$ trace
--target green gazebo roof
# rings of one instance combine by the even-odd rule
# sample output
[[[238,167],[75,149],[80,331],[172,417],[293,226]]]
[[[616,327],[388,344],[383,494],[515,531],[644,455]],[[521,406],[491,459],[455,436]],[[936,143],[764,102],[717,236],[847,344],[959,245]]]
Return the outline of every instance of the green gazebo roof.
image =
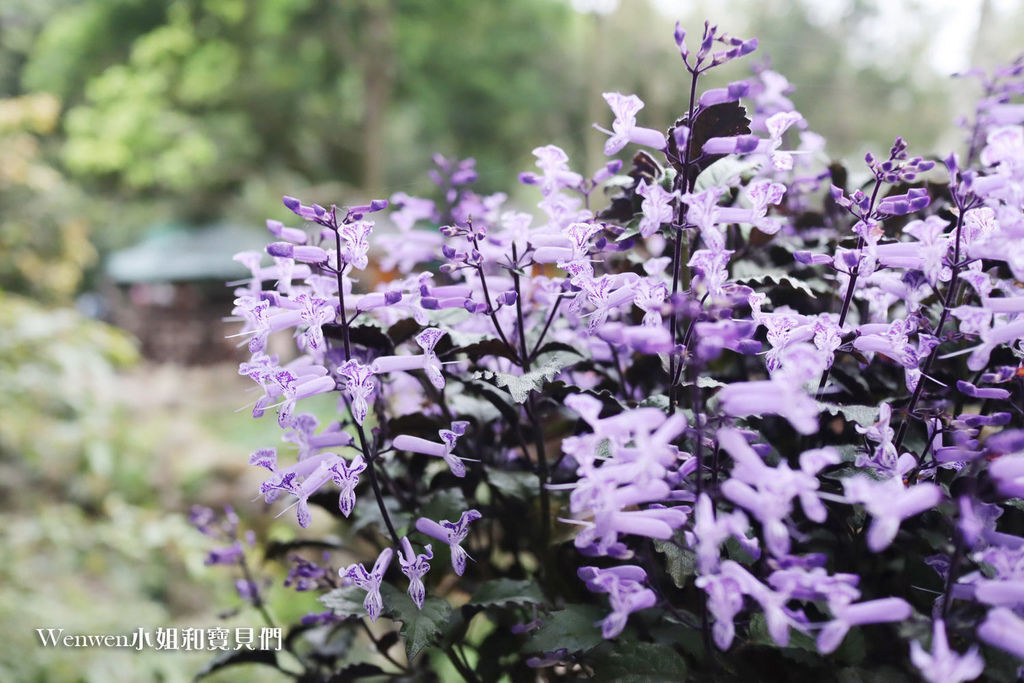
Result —
[[[105,270],[108,276],[117,283],[157,282],[235,279],[247,275],[247,270],[231,259],[235,253],[247,250],[262,251],[269,240],[269,235],[255,228],[235,224],[220,223],[202,227],[192,227],[181,224],[168,224],[152,228],[141,241],[130,247],[112,253],[107,261]]]

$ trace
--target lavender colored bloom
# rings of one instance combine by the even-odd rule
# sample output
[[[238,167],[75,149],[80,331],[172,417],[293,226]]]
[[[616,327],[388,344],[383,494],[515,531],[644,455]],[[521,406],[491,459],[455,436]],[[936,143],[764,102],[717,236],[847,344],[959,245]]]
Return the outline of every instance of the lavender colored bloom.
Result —
[[[984,621],[977,629],[977,636],[986,643],[1005,651],[1019,658],[1024,659],[1024,620],[1019,617],[1010,609],[1003,607],[997,607],[989,611]]]
[[[210,550],[205,561],[206,566],[215,565],[234,565],[243,555],[243,550],[240,542],[236,541],[235,543],[225,547]]]
[[[704,591],[707,595],[707,609],[714,618],[714,622],[712,626],[712,635],[717,647],[722,650],[727,650],[731,645],[735,637],[735,616],[743,609],[743,591],[734,578],[713,574],[699,576],[695,582],[696,586]]]
[[[266,248],[267,253],[275,257],[287,258],[306,263],[319,264],[328,262],[328,253],[321,247],[296,245],[289,242],[275,242],[268,245]]]
[[[872,552],[879,552],[889,546],[894,539],[902,521],[937,505],[942,500],[942,491],[936,484],[924,483],[906,488],[899,476],[883,481],[876,481],[864,475],[858,475],[843,480],[845,495],[850,501],[863,503],[873,520],[867,536],[867,545]]]
[[[608,594],[612,611],[602,622],[602,636],[607,639],[613,638],[620,634],[627,622],[629,613],[654,606],[656,599],[655,593],[642,585],[646,580],[646,572],[639,567],[632,565],[623,565],[605,569],[589,566],[581,567],[577,573],[580,579],[585,581],[589,591]]]
[[[345,380],[345,389],[351,400],[351,409],[353,417],[357,424],[363,424],[368,413],[369,407],[368,401],[375,391],[372,368],[354,360],[346,361],[337,371]]]
[[[899,598],[891,597],[842,606],[834,610],[834,617],[819,634],[817,641],[818,650],[823,654],[834,652],[842,642],[851,627],[869,624],[898,622],[908,619],[912,613],[912,608],[907,602]]]
[[[624,95],[614,92],[603,93],[604,98],[609,105],[615,117],[611,131],[599,128],[603,132],[611,136],[604,148],[605,154],[610,156],[618,153],[630,142],[662,150],[666,144],[665,136],[659,131],[653,129],[636,126],[636,115],[644,106],[643,101],[635,95]]]
[[[344,569],[339,569],[339,574],[346,583],[353,584],[366,591],[366,596],[364,600],[364,607],[371,620],[375,622],[379,616],[383,607],[383,603],[380,591],[381,583],[393,556],[392,548],[385,548],[378,557],[371,571],[367,571],[361,563],[354,564]]]
[[[826,510],[817,497],[818,481],[815,475],[823,466],[839,463],[839,455],[833,450],[806,451],[801,457],[801,471],[792,471],[786,461],[770,469],[746,442],[736,429],[720,429],[717,434],[719,444],[735,461],[731,478],[722,483],[722,493],[732,502],[750,511],[763,524],[766,548],[774,555],[781,556],[789,553],[790,535],[784,521],[791,511],[793,498],[799,496],[804,513],[819,524],[825,520]]]
[[[422,578],[430,569],[429,561],[433,558],[431,543],[424,546],[425,552],[417,555],[407,537],[402,537],[402,549],[398,554],[401,570],[410,581],[408,592],[417,608],[422,609],[426,594]]]
[[[701,574],[713,574],[720,562],[720,545],[730,537],[735,538],[743,543],[747,543],[746,533],[749,527],[748,519],[740,510],[730,513],[716,512],[710,498],[703,492],[696,502],[694,513],[694,523],[692,532],[688,532],[687,542],[696,551],[698,569]]]
[[[469,533],[469,523],[481,518],[481,514],[474,509],[463,512],[458,522],[443,521],[439,523],[426,518],[419,518],[416,522],[416,529],[422,533],[448,544],[450,548],[452,566],[457,575],[462,576],[465,570],[466,560],[469,556],[461,545]]]
[[[1024,497],[1024,453],[1017,455],[1004,455],[996,459],[989,464],[989,474],[995,481],[999,492],[1004,496],[1017,498]]]
[[[408,371],[422,369],[428,377],[433,385],[439,389],[445,387],[445,382],[441,369],[441,364],[434,351],[435,346],[446,333],[442,330],[435,328],[429,328],[417,334],[416,341],[423,351],[422,355],[392,356],[386,356],[378,357],[370,366],[372,373],[379,374],[400,371]],[[459,305],[466,300],[458,299]]]
[[[300,526],[306,528],[311,524],[312,516],[307,500],[334,476],[333,466],[342,460],[337,455],[329,454],[308,458],[284,470],[278,470],[275,464],[263,456],[264,451],[257,451],[249,462],[271,469],[275,475],[261,484],[260,492],[268,503],[274,501],[282,492],[296,496],[296,501],[280,512],[278,517],[292,507],[297,507],[297,520]]]
[[[922,678],[929,683],[960,683],[973,680],[984,671],[984,661],[978,653],[978,646],[972,646],[963,656],[949,648],[944,621],[937,618],[933,624],[932,652],[926,652],[919,641],[913,641],[910,646],[910,658],[921,674]]]
[[[349,517],[356,503],[355,489],[359,481],[359,474],[366,469],[366,464],[361,455],[357,455],[350,461],[340,460],[330,467],[333,480],[340,488],[339,503],[339,509],[345,517]]]
[[[394,438],[393,445],[396,449],[400,450],[443,458],[448,465],[453,475],[460,478],[465,476],[466,472],[463,462],[454,452],[457,441],[464,434],[469,423],[465,421],[456,421],[451,423],[451,429],[438,431],[443,443],[438,443],[408,435],[399,435]]]
[[[637,194],[644,198],[642,205],[643,216],[640,221],[639,228],[641,235],[646,238],[656,233],[662,224],[670,223],[674,215],[673,201],[678,195],[674,192],[668,192],[656,183],[648,185],[645,181],[641,180],[636,190]]]

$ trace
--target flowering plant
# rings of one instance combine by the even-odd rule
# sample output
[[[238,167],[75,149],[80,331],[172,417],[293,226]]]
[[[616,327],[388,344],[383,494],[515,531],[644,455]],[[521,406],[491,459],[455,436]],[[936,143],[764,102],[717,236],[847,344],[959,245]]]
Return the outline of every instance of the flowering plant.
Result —
[[[325,611],[309,615],[285,638],[294,659],[273,662],[305,680],[407,674],[448,665],[467,680],[587,677],[759,679],[764,667],[818,679],[922,676],[928,681],[1011,680],[1024,653],[1024,372],[1024,104],[1024,60],[982,78],[986,93],[968,126],[968,152],[936,161],[912,155],[902,138],[882,157],[867,155],[865,180],[826,159],[822,140],[793,109],[784,77],[760,66],[750,79],[700,92],[706,72],[754,52],[758,41],[735,38],[706,23],[695,48],[680,27],[674,35],[689,81],[687,111],[665,131],[640,125],[643,103],[636,95],[604,94],[614,118],[604,152],[614,158],[589,176],[573,171],[566,153],[552,145],[534,149],[537,170],[519,176],[540,195],[538,216],[509,209],[506,196],[476,194],[474,162],[435,158],[435,199],[404,195],[346,208],[283,199],[303,227],[269,221],[271,266],[257,252],[237,255],[252,276],[236,286],[235,310],[252,356],[239,369],[260,388],[252,415],[274,412],[290,452],[259,449],[249,462],[267,471],[259,492],[280,514],[294,507],[298,525],[338,532],[294,542],[289,586],[320,592]],[[324,426],[302,407],[305,398],[336,395],[339,419]],[[287,360],[268,352],[270,333],[293,331],[297,354]],[[262,607],[264,586],[247,577],[243,596]],[[238,542],[212,559],[231,565],[245,556]],[[398,232],[376,234],[373,219],[386,210]],[[352,638],[361,627],[376,655],[363,658]],[[380,283],[366,271],[372,260],[387,275]],[[322,560],[299,552],[328,549]]]

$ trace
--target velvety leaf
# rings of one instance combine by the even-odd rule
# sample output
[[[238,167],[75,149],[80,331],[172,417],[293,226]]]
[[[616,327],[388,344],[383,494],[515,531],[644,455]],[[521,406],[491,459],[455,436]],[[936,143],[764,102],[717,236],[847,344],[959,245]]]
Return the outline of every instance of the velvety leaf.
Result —
[[[544,619],[544,623],[529,639],[523,648],[530,652],[548,652],[564,649],[570,652],[585,652],[603,642],[599,626],[595,624],[605,617],[603,610],[591,605],[567,605],[565,609],[552,612]]]
[[[871,425],[877,421],[879,413],[879,407],[867,405],[839,405],[828,403],[820,402],[818,403],[820,410],[836,416],[841,416],[848,420],[863,426]]]
[[[420,507],[417,516],[424,517],[434,520],[449,520],[454,521],[458,519],[462,512],[470,507],[464,495],[460,489],[447,489],[433,492],[425,504]]]
[[[516,580],[504,578],[488,581],[482,584],[473,595],[468,604],[482,607],[511,604],[517,605],[536,604],[542,604],[544,600],[543,595],[536,582],[528,580]]]
[[[385,582],[381,590],[385,613],[394,620],[402,622],[401,634],[405,639],[408,660],[413,660],[422,650],[435,642],[452,615],[452,607],[445,599],[437,597],[428,597],[425,601],[422,609],[418,609],[409,596]]]
[[[487,480],[504,496],[527,500],[538,494],[539,486],[539,478],[534,472],[499,470],[491,468],[487,472]]]
[[[356,586],[344,586],[332,590],[326,594],[319,597],[318,600],[340,617],[346,618],[353,617],[361,617],[366,615],[366,611],[363,605],[365,598],[366,592]]]
[[[666,570],[672,579],[677,588],[682,588],[689,584],[696,571],[696,555],[692,550],[669,541],[654,540],[654,546],[656,551],[665,555],[666,561]]]
[[[733,279],[740,284],[761,284],[770,283],[795,289],[812,298],[816,298],[815,288],[821,294],[828,294],[829,290],[823,283],[815,285],[814,289],[806,280],[793,277],[787,272],[778,268],[763,269],[748,262],[738,262],[733,269]]]
[[[762,161],[756,158],[742,158],[734,156],[726,156],[719,159],[703,170],[697,177],[694,184],[694,192],[700,192],[713,187],[728,187],[736,179],[755,172],[760,168]]]
[[[595,659],[594,666],[597,681],[614,681],[618,683],[647,683],[651,681],[686,681],[686,662],[672,647],[642,642],[624,642],[616,641],[608,654]]]
[[[546,382],[553,380],[558,373],[580,360],[580,356],[577,352],[555,351],[550,353],[539,355],[535,362],[535,369],[521,375],[515,375],[508,373],[493,373],[489,371],[480,372],[476,375],[483,378],[493,378],[496,384],[507,389],[516,403],[525,403],[532,391],[540,390]]]

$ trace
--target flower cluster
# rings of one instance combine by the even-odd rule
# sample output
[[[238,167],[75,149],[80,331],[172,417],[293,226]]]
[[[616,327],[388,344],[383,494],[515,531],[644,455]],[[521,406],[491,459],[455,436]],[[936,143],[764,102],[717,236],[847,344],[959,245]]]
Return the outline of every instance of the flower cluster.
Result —
[[[249,461],[270,473],[258,490],[268,504],[286,498],[304,529],[314,523],[314,504],[337,512],[355,554],[374,544],[376,560],[347,565],[326,602],[340,621],[351,616],[346,590],[357,589],[371,621],[385,614],[403,622],[411,653],[438,641],[459,673],[466,674],[465,625],[427,627],[424,621],[452,607],[440,597],[457,589],[472,595],[459,620],[484,610],[505,640],[494,640],[495,653],[523,633],[520,665],[573,667],[584,672],[601,653],[566,625],[580,623],[569,593],[611,608],[599,622],[602,638],[653,644],[712,672],[715,655],[738,641],[814,649],[824,658],[855,636],[864,648],[893,653],[892,636],[906,638],[900,655],[928,680],[971,680],[995,650],[1024,658],[1024,542],[1015,510],[1024,488],[1024,111],[1012,103],[1019,71],[989,82],[998,99],[980,110],[966,159],[949,153],[941,164],[910,154],[908,141],[898,137],[885,157],[866,156],[859,186],[827,161],[823,141],[795,109],[784,77],[760,65],[749,79],[700,92],[707,71],[755,52],[758,42],[729,36],[707,23],[694,50],[681,27],[674,34],[692,92],[688,108],[667,130],[642,120],[644,103],[636,94],[604,93],[612,118],[604,151],[614,158],[588,176],[572,169],[568,155],[554,144],[535,148],[536,168],[519,179],[540,197],[536,216],[514,209],[505,194],[476,194],[474,162],[436,158],[434,199],[404,194],[347,208],[283,199],[302,226],[270,221],[267,254],[238,254],[252,276],[236,285],[235,313],[252,356],[238,370],[256,383],[255,418],[273,409],[294,458],[263,447]],[[658,620],[703,632],[703,659],[673,649],[680,640],[655,627]],[[440,578],[430,539],[447,544],[455,577]],[[404,613],[392,585],[401,571],[417,615]],[[317,565],[301,565],[303,588],[329,586]],[[891,579],[895,565],[914,575],[925,590]],[[295,348],[271,353],[282,335],[291,333]],[[321,427],[326,394],[336,415]],[[523,621],[507,633],[508,614]]]

